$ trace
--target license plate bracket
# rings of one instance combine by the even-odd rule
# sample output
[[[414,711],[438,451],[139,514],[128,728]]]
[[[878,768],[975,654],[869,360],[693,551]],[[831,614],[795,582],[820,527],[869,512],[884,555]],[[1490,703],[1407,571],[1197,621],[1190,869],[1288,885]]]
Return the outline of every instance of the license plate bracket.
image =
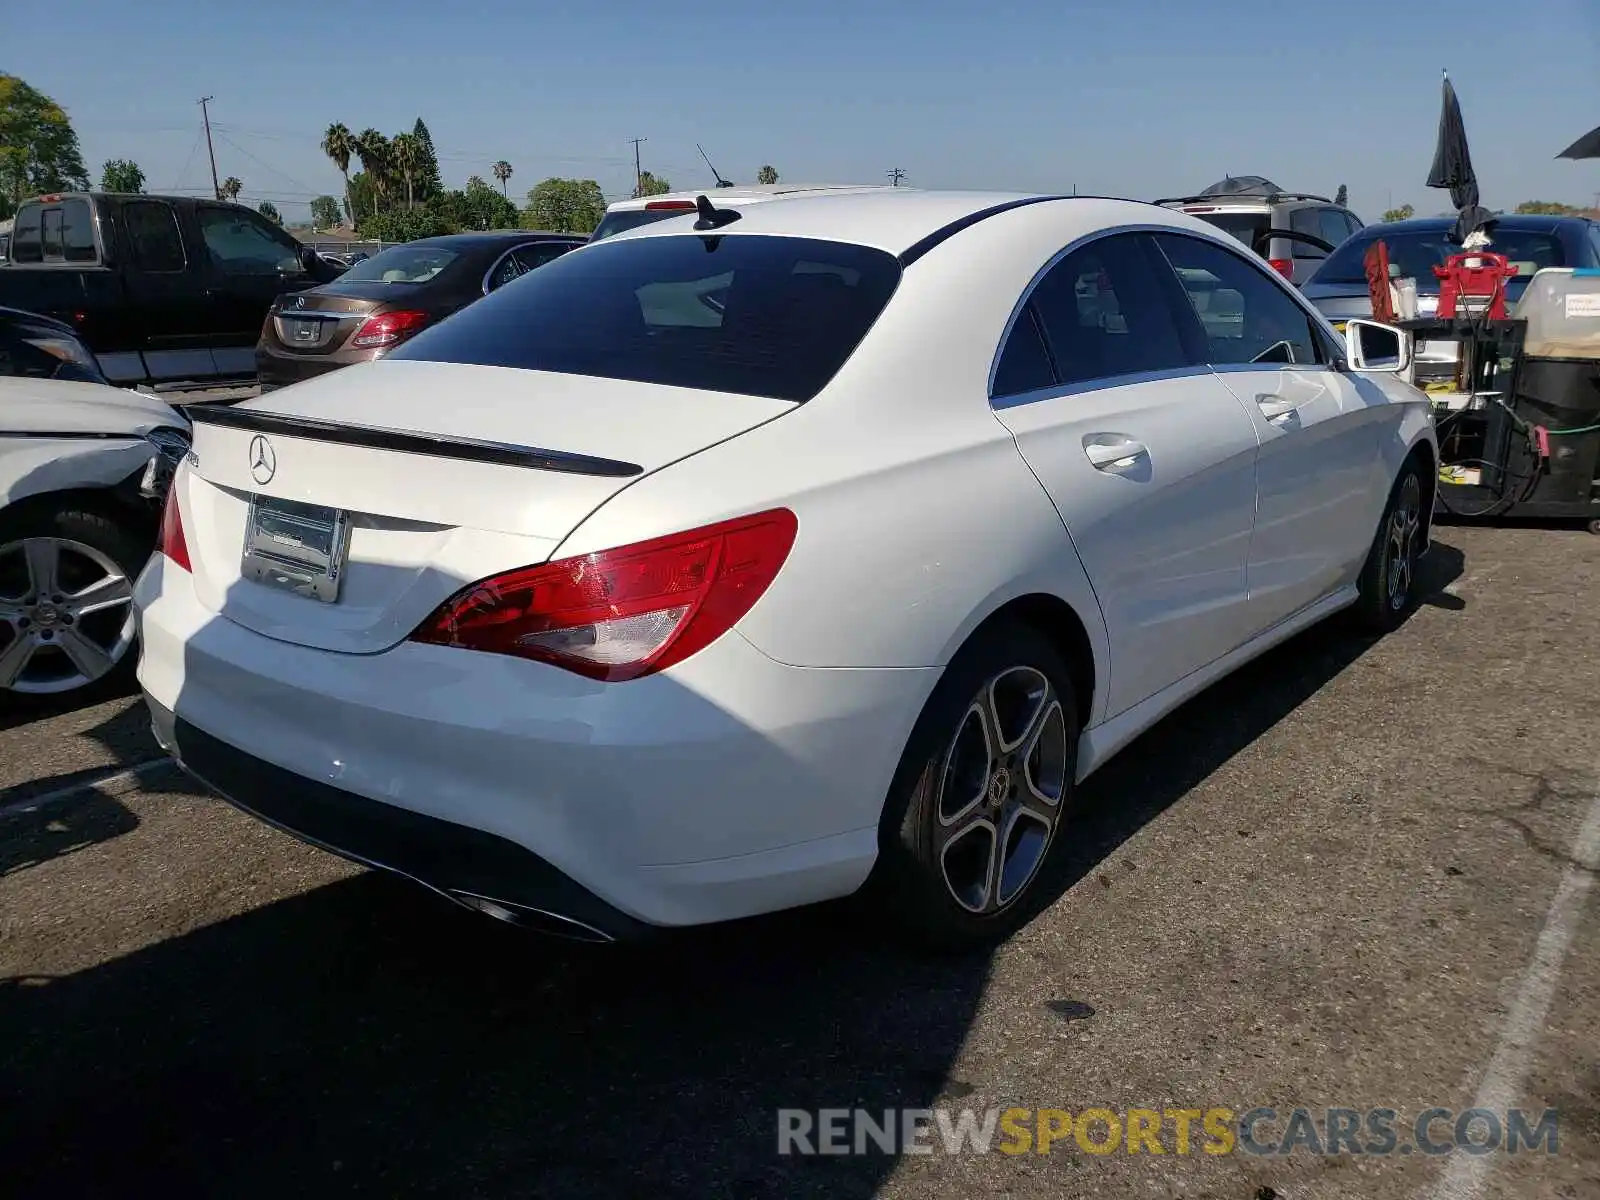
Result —
[[[255,494],[250,499],[240,575],[255,582],[286,590],[323,603],[337,603],[346,566],[350,528],[348,511]]]

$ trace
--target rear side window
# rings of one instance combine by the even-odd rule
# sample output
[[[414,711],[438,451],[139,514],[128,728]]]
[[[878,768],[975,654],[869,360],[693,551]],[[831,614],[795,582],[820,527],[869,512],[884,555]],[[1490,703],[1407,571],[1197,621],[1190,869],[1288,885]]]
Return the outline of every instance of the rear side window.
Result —
[[[1290,229],[1295,232],[1324,240],[1336,245],[1343,240],[1343,236],[1329,238],[1321,210],[1310,208],[1295,210],[1290,216]],[[1307,242],[1292,240],[1289,244],[1293,258],[1303,260],[1320,260],[1326,257],[1327,252]]]
[[[1216,365],[1265,364],[1313,364],[1319,362],[1318,343],[1313,336],[1310,317],[1265,271],[1227,249],[1195,237],[1162,233],[1155,235],[1155,241],[1176,274],[1203,332],[1207,362]]]
[[[562,242],[548,242],[519,247],[513,254],[525,272],[535,269],[561,256],[574,248],[574,244]]]
[[[36,203],[22,205],[13,221],[11,252],[12,260],[17,263],[38,263],[43,261],[41,220],[42,206]]]
[[[1141,235],[1131,234],[1102,238],[1066,256],[1039,281],[1032,298],[1062,384],[1179,368],[1190,364],[1152,262],[1141,244]]]
[[[736,234],[628,239],[567,254],[417,336],[389,357],[477,364],[566,373],[800,401],[810,399],[831,379],[866,335],[898,285],[901,270],[894,256],[867,246],[807,239]]]
[[[123,209],[134,265],[137,270],[150,273],[182,272],[185,268],[186,258],[175,215],[170,205],[157,201],[132,201],[125,203]]]
[[[1018,315],[998,362],[991,392],[993,398],[1013,396],[1049,387],[1056,382],[1055,371],[1043,338],[1033,306],[1029,302]]]

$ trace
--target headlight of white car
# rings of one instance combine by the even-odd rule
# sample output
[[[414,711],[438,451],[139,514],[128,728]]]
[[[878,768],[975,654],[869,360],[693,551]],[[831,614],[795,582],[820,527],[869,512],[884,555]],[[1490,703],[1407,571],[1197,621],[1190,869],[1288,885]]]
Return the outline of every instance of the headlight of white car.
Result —
[[[101,373],[97,362],[82,343],[72,338],[64,338],[39,337],[26,339],[32,346],[61,360],[81,367],[98,377]]]

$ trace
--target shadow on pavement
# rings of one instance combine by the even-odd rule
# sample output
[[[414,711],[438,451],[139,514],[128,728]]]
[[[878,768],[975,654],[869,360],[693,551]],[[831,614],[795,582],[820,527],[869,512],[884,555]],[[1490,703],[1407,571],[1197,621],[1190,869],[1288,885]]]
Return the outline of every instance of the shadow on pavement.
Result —
[[[387,1196],[870,1196],[895,1166],[888,1156],[778,1157],[776,1109],[925,1107],[958,1103],[972,1088],[951,1074],[991,974],[989,957],[911,959],[861,934],[861,913],[846,903],[680,934],[643,948],[593,949],[534,939],[455,909],[406,884],[369,873],[236,916],[66,978],[0,980],[0,1158],[14,1194],[272,1196],[348,1192]],[[1158,726],[1091,780],[1073,854],[1061,866],[1065,888],[1363,653],[1373,643],[1322,627],[1252,664]],[[1443,546],[1427,560],[1424,592],[1436,591],[1460,573],[1461,554]],[[1092,1018],[1092,1008],[1060,998],[1038,1008],[1040,1023]]]

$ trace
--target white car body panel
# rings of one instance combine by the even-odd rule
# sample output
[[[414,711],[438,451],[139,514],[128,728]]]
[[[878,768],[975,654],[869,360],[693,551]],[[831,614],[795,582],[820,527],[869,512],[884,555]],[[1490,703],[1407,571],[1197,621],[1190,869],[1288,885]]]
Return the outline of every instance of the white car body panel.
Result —
[[[877,821],[907,737],[945,665],[978,626],[1011,600],[1043,598],[1076,614],[1094,671],[1077,771],[1081,778],[1164,713],[1243,661],[1355,598],[1353,582],[1404,457],[1432,435],[1423,395],[1394,379],[1329,371],[1186,372],[990,406],[989,374],[1020,297],[1044,264],[1074,241],[1116,228],[1173,229],[1237,250],[1227,235],[1198,219],[1132,202],[1077,199],[1027,204],[972,222],[913,263],[866,339],[821,392],[804,404],[510,369],[396,360],[310,382],[245,407],[623,459],[643,469],[629,478],[601,478],[464,462],[275,434],[277,471],[265,485],[252,478],[249,431],[200,426],[195,456],[174,482],[194,573],[157,557],[139,581],[146,647],[139,675],[152,704],[183,722],[251,756],[348,793],[496,834],[534,852],[619,911],[651,925],[728,919],[847,893],[866,879],[877,852]],[[586,555],[778,506],[794,511],[800,533],[775,580],[731,631],[665,672],[624,683],[597,683],[541,663],[401,639],[460,585],[526,564]],[[718,236],[782,235],[859,243],[896,253],[1013,196],[888,190],[752,206]],[[244,515],[252,492],[354,510],[346,596],[331,606],[239,578]],[[1145,443],[1148,467],[1095,469],[1084,439],[1111,432]],[[673,220],[616,235],[590,252],[626,238],[684,236],[689,222]],[[1295,420],[1269,422],[1256,396],[1292,398]]]
[[[154,457],[158,450],[143,435],[160,427],[189,431],[188,422],[180,413],[151,395],[97,384],[9,377],[0,379],[0,508],[33,496],[71,489],[109,487],[123,481]]]

